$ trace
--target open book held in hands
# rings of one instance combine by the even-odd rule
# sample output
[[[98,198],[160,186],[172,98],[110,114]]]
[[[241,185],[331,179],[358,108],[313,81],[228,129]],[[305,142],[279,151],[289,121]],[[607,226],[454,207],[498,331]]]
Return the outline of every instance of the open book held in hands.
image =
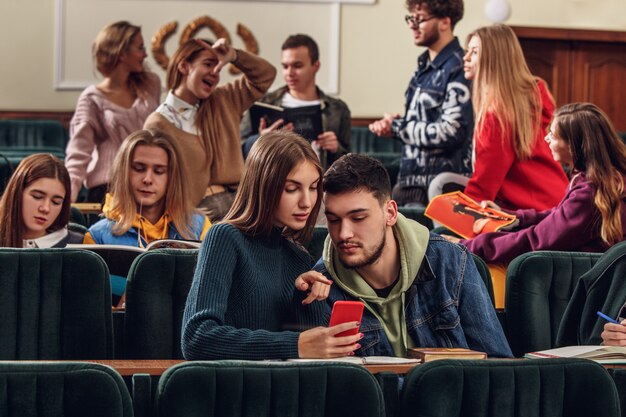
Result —
[[[440,223],[452,231],[466,239],[471,239],[482,233],[498,231],[505,227],[510,225],[515,222],[517,216],[487,207],[483,207],[477,202],[460,191],[450,193],[442,194],[437,196],[430,201],[425,212],[426,216]]]
[[[600,363],[607,364],[622,364],[626,363],[626,347],[622,346],[601,346],[596,345],[592,346],[570,346],[541,351],[536,352],[532,352],[525,354],[524,358],[581,358],[593,360]]]
[[[251,126],[253,131],[257,131],[259,127],[261,118],[265,118],[267,128],[280,119],[284,120],[283,126],[289,123],[294,124],[294,132],[299,134],[309,141],[316,140],[319,135],[323,132],[321,105],[317,105],[289,108],[285,108],[260,102],[255,102],[249,110]]]
[[[407,351],[407,357],[419,359],[422,362],[427,362],[440,359],[487,359],[487,353],[464,348],[448,348],[436,347],[434,348],[409,348]]]

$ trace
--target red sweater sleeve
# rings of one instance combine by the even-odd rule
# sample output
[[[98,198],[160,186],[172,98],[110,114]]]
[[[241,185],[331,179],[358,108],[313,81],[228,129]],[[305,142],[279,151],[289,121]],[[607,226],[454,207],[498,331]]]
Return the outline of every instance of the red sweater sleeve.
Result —
[[[505,137],[494,114],[489,112],[485,117],[475,137],[475,147],[476,159],[474,167],[474,171],[464,191],[467,195],[477,201],[488,200],[494,201],[506,178],[508,171],[515,161],[515,153],[511,144],[510,131]]]

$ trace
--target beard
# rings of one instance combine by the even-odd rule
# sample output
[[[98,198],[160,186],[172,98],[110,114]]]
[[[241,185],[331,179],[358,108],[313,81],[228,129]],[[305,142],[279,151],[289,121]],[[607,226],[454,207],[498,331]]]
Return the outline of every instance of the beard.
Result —
[[[417,41],[416,45],[425,47],[429,47],[439,41],[440,37],[439,32],[434,27],[426,31],[422,31],[421,35],[421,40]]]
[[[339,258],[343,265],[348,268],[355,269],[360,268],[371,265],[377,261],[381,256],[385,246],[386,242],[386,235],[384,232],[382,239],[376,247],[372,250],[368,250],[364,248],[364,253],[359,259],[355,259],[351,261],[347,259],[344,259],[343,255],[339,251]]]

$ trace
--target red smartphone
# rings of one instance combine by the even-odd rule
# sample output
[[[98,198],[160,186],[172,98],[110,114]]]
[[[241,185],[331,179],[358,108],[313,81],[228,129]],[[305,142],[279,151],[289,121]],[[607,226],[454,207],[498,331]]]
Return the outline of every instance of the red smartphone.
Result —
[[[333,306],[329,323],[329,327],[348,322],[361,322],[364,306],[363,302],[357,301],[336,301]],[[354,328],[337,334],[335,337],[340,337],[352,335],[356,335],[360,329]]]

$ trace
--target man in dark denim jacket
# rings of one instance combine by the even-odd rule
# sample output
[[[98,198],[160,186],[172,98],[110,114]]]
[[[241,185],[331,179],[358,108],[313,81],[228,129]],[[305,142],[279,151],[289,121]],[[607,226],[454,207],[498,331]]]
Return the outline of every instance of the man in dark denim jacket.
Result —
[[[388,174],[381,163],[365,155],[348,154],[334,163],[324,175],[325,211],[328,220],[329,236],[325,243],[323,257],[314,268],[333,281],[327,300],[326,314],[330,315],[332,304],[338,300],[359,300],[366,303],[360,329],[363,335],[355,354],[362,356],[382,355],[389,356],[406,356],[406,349],[413,347],[462,347],[482,351],[493,357],[511,357],[512,353],[495,313],[486,289],[470,254],[464,247],[450,242],[428,231],[425,227],[398,214],[396,202],[390,199],[391,188]]]
[[[320,104],[322,109],[322,126],[324,131],[313,143],[324,169],[350,150],[351,130],[351,113],[346,103],[339,99],[326,95],[316,84],[316,75],[320,67],[318,44],[310,36],[303,34],[296,34],[288,37],[282,45],[281,59],[283,79],[287,84],[265,95],[260,101],[269,104],[284,107],[297,107],[308,105]],[[241,133],[245,140],[243,148],[245,158],[252,145],[259,136],[257,132],[267,129],[272,130],[283,127],[281,123],[277,122],[271,126],[250,126],[250,118],[246,115],[242,118]]]
[[[380,136],[393,136],[402,140],[404,144],[398,181],[392,195],[399,205],[414,203],[427,204],[427,190],[432,179],[441,172],[452,172],[469,176],[471,172],[471,147],[474,124],[469,81],[465,79],[463,69],[463,50],[453,32],[454,26],[463,16],[463,0],[405,0],[409,14],[404,18],[411,28],[415,45],[428,47],[426,51],[418,57],[418,66],[405,93],[405,116],[385,114],[384,118],[369,125],[370,130]]]

